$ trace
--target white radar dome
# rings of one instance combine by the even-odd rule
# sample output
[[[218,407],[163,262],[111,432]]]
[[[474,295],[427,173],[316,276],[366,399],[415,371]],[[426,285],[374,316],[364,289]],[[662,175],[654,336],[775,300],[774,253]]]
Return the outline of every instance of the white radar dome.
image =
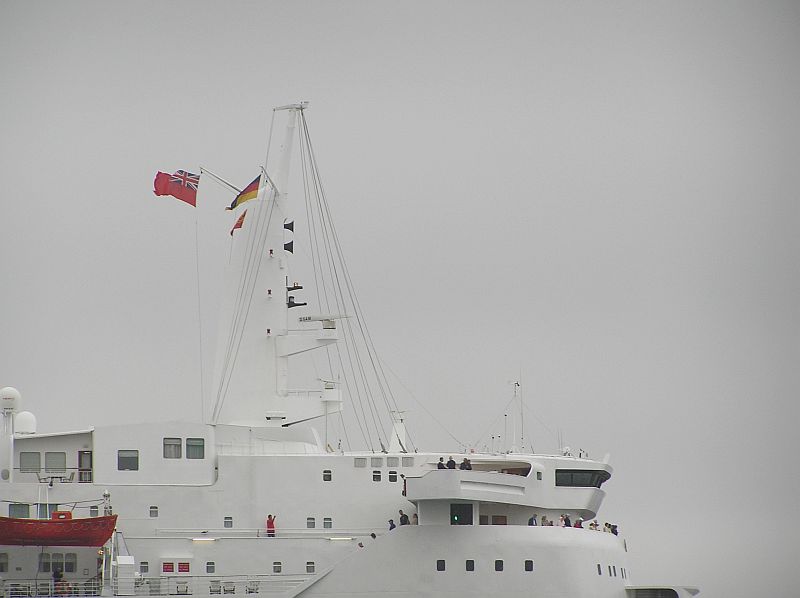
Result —
[[[7,387],[0,389],[0,409],[8,409],[15,410],[19,407],[21,400],[21,396],[18,390],[12,387]]]
[[[36,434],[37,425],[36,418],[32,412],[24,411],[16,414],[14,421],[14,432],[18,434]]]

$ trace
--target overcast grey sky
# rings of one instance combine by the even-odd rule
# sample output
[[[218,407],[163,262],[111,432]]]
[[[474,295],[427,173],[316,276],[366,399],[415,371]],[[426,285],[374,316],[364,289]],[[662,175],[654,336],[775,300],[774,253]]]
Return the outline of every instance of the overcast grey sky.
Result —
[[[124,420],[198,417],[195,215],[190,206],[151,194],[154,172],[208,167],[243,186],[252,179],[264,157],[271,107],[304,99],[313,102],[307,116],[338,230],[378,351],[403,384],[395,389],[418,447],[452,451],[458,447],[417,401],[461,441],[474,443],[502,411],[520,374],[535,449],[554,450],[558,436],[598,458],[609,452],[615,472],[600,519],[618,522],[629,542],[633,581],[700,585],[705,597],[797,596],[796,500],[800,491],[794,458],[798,420],[798,166],[800,154],[800,3],[790,2],[50,2],[0,2],[0,275],[0,386],[15,385],[45,432]],[[202,239],[204,252],[227,251],[226,241]]]

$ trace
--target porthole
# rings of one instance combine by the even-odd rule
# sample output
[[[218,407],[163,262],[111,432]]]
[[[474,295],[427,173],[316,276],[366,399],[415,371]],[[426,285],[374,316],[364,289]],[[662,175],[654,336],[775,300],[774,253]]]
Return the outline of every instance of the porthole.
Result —
[[[533,560],[525,560],[524,565],[525,571],[528,572],[532,572],[534,569],[534,565]]]

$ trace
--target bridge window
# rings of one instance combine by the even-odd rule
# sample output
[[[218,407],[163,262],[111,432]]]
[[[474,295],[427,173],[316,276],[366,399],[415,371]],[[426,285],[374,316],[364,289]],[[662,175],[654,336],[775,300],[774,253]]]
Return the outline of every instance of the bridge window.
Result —
[[[66,452],[45,452],[45,468],[46,472],[58,473],[62,473],[66,471]]]
[[[398,467],[400,463],[400,461],[398,457],[387,457],[386,462],[388,467]]]
[[[600,488],[602,484],[610,478],[610,473],[600,470],[572,470],[558,469],[555,473],[555,480],[556,486],[569,487],[595,487]]]
[[[402,467],[413,467],[414,465],[414,458],[412,457],[402,457]]]
[[[357,457],[355,458],[354,459],[354,467],[359,468],[365,468],[367,463],[367,462],[366,458],[362,457]]]
[[[41,456],[39,452],[20,452],[20,472],[33,472],[38,473],[41,469]]]
[[[472,572],[476,569],[475,568],[474,560],[470,559],[466,560],[465,567],[467,572]]]
[[[118,470],[123,471],[138,471],[139,467],[139,450],[118,450]]]
[[[168,459],[180,459],[182,456],[182,438],[163,438],[163,458]]]
[[[436,567],[437,571],[441,572],[446,570],[445,560],[441,559],[438,559],[436,563]]]
[[[204,459],[204,438],[186,438],[186,459]]]
[[[370,461],[371,465],[371,467],[375,468],[376,467],[382,467],[383,465],[383,458],[381,457],[372,457]]]

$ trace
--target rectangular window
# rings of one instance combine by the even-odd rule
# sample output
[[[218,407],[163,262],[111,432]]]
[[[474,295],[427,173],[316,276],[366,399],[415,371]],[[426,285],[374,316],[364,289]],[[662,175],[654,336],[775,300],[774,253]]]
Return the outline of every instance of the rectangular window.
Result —
[[[41,519],[50,519],[54,511],[58,510],[58,504],[39,503],[37,506],[37,517]]]
[[[366,458],[362,457],[357,457],[355,458],[354,459],[354,467],[359,468],[365,468],[367,463],[367,462]]]
[[[313,517],[307,517],[307,529],[314,529],[315,527],[315,518]]]
[[[41,456],[39,452],[20,452],[20,472],[32,472],[37,473],[41,471]]]
[[[330,470],[323,470],[323,481],[331,481],[332,479],[332,471]]]
[[[436,561],[436,567],[437,571],[441,572],[446,570],[446,566],[445,561],[446,560],[440,559]]]
[[[64,473],[66,470],[66,452],[45,452],[45,471],[51,473]]]
[[[178,572],[181,573],[189,573],[190,571],[190,563],[186,562],[179,562],[178,565]]]
[[[204,438],[186,438],[186,459],[204,459]]]
[[[503,515],[492,515],[491,520],[491,524],[494,525],[507,525],[507,516]]]
[[[182,439],[180,438],[165,437],[163,440],[163,458],[168,459],[180,459],[182,455]]]
[[[51,570],[55,571],[56,570],[63,572],[64,570],[64,553],[51,553]]]
[[[163,562],[162,565],[162,572],[165,573],[173,573],[174,571],[174,563],[172,562]]]
[[[75,573],[77,569],[77,553],[66,553],[64,556],[64,573]]]
[[[91,505],[89,509],[89,516],[92,517],[97,517],[99,514],[99,507],[96,505]]]
[[[141,574],[145,574],[149,572],[149,562],[147,561],[142,561],[140,564],[140,572]]]
[[[388,478],[390,483],[391,482],[398,482],[398,478],[397,471],[393,471],[389,471]]]
[[[9,506],[9,517],[20,518],[30,518],[30,505],[21,503],[10,503]]]
[[[536,479],[539,481],[543,480],[542,479],[542,473],[541,471],[537,471],[536,474]]]
[[[149,509],[149,516],[152,518],[157,518],[159,514],[158,510],[159,512],[158,506],[150,506]]]
[[[613,572],[613,576],[616,577],[617,575],[616,566],[613,566],[612,568]]]
[[[533,560],[525,560],[524,567],[525,565],[525,571],[528,572],[532,572],[534,569],[534,565]]]
[[[608,565],[608,574],[611,578],[612,574],[611,567],[612,566]]]
[[[206,572],[210,574],[216,573],[215,572],[215,562],[213,561],[208,561],[210,562],[206,562]]]
[[[374,470],[373,473],[373,481],[376,482],[380,482],[381,480],[381,471],[379,470]]]
[[[471,572],[475,570],[474,561],[474,560],[469,559],[471,560],[466,560],[465,566],[466,570],[466,571]]]
[[[414,463],[414,458],[412,457],[402,457],[402,466],[405,467],[413,467]]]
[[[399,457],[387,457],[386,462],[388,467],[398,467],[400,463],[400,461]]]
[[[306,563],[306,572],[309,573],[315,573],[315,563],[311,561],[310,561]]]
[[[4,552],[0,554],[0,573],[8,573],[9,557],[8,553]]]
[[[328,529],[332,529],[332,518],[327,517],[323,519],[323,528]]]
[[[600,564],[597,564],[597,567],[598,575],[602,575],[602,569]]]
[[[227,517],[224,517],[223,526],[225,528],[233,528],[233,518],[229,516],[225,516]]]
[[[370,460],[371,467],[375,468],[376,467],[382,467],[383,465],[383,458],[381,457],[372,457]]]
[[[281,573],[282,571],[282,562],[275,561],[277,562],[273,562],[273,573]]]
[[[139,467],[139,450],[118,450],[118,470],[123,471],[138,471]]]
[[[40,573],[50,573],[51,569],[51,561],[49,553],[39,553],[39,567],[38,569]]]
[[[503,570],[503,560],[495,560],[495,571],[502,572]]]

